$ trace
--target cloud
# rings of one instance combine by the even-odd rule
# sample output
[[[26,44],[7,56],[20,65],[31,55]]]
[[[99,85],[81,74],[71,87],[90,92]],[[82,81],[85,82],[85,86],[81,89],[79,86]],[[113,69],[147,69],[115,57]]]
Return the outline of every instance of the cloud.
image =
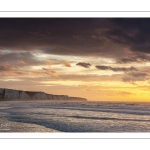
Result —
[[[113,20],[112,18],[113,26],[107,33],[108,37],[115,42],[115,43],[124,45],[126,47],[130,50],[134,52],[150,53],[149,49],[150,49],[149,39],[150,41],[149,31],[148,33],[150,26],[150,19],[148,18],[114,18]]]
[[[127,52],[124,51],[124,47],[128,47],[128,42],[121,45],[118,40],[121,33],[125,34],[123,27],[122,29],[122,24],[114,19],[102,18],[5,18],[1,18],[0,21],[4,22],[0,24],[0,48],[4,50],[10,49],[16,51],[24,51],[28,52],[39,51],[43,53],[60,55],[83,56],[87,55],[90,56],[96,56],[116,57]],[[115,34],[117,27],[120,34]],[[122,39],[125,36],[121,36]],[[122,51],[119,50],[122,49]]]
[[[137,71],[137,69],[136,68],[131,66],[132,67],[127,68],[123,67],[118,67],[104,66],[95,66],[97,69],[102,70],[111,70],[116,72],[121,71],[125,72],[132,71]]]
[[[77,65],[81,66],[85,68],[88,68],[92,65],[90,63],[80,62],[75,65]]]
[[[51,66],[52,64],[52,62],[48,61],[47,62],[46,60],[45,65]]]
[[[27,64],[22,60],[18,60],[18,64],[23,65]]]
[[[45,74],[49,74],[54,76],[58,76],[57,72],[48,68],[41,68],[43,69]]]
[[[133,93],[124,91],[118,91],[117,94],[120,94],[118,95],[124,96],[133,95]]]
[[[122,78],[123,81],[125,82],[129,82],[133,83],[137,81],[144,81],[148,79],[148,74],[147,73],[139,72],[129,72],[131,73],[126,73]]]
[[[124,58],[118,60],[117,63],[130,63],[137,62],[135,63],[139,62],[137,63],[149,62],[150,60],[150,56],[143,53],[137,53],[133,55],[128,57]]]
[[[130,92],[124,91],[117,91],[110,89],[101,89],[103,90],[99,90],[97,91],[101,94],[99,95],[112,96],[116,96],[114,97],[119,96],[124,96],[122,97],[126,96],[129,96],[135,94]]]
[[[43,64],[45,62],[42,60],[37,59],[35,55],[33,54],[35,53],[29,52],[16,52],[10,51],[6,53],[7,52],[2,52],[0,51],[1,52],[0,55],[0,64],[5,64],[7,62],[10,64],[17,65],[17,66],[21,65],[28,66],[34,65],[34,66]]]
[[[18,69],[18,66],[12,65],[10,63],[6,62],[5,64],[0,65],[0,72],[7,72],[14,71]]]
[[[39,52],[48,54],[63,55],[76,56],[99,57],[111,58],[115,60],[120,63],[136,62],[140,62],[149,61],[149,58],[142,58],[142,54],[150,54],[150,43],[149,45],[150,37],[150,33],[148,32],[150,28],[150,18],[0,18],[1,23],[0,26],[0,50],[8,50],[20,52]],[[20,58],[20,59],[26,62],[26,65],[32,63],[39,63],[34,59],[31,60],[27,55],[25,56],[29,61],[24,60],[26,59]],[[14,59],[19,60],[18,55],[10,57],[10,60]],[[136,55],[137,52],[141,53],[140,55]],[[134,54],[131,57],[131,51]],[[124,56],[124,59],[119,57]]]
[[[32,72],[28,71],[25,71],[21,70],[19,66],[16,66],[12,64],[9,64],[8,62],[2,65],[0,65],[0,76],[7,76],[5,77],[10,76],[15,76],[19,77],[23,76],[27,76],[30,75],[28,74]]]
[[[150,30],[149,26],[150,22],[150,18],[1,18],[0,21],[3,22],[0,26],[0,48],[6,50],[4,49],[9,49],[21,51],[28,51],[39,50],[45,53],[53,54],[78,55],[91,55],[98,56],[98,54],[110,56],[111,53],[115,58],[115,53],[118,53],[120,50],[120,55],[123,56],[121,53],[125,53],[125,51],[121,49],[126,48],[134,52],[141,52],[150,53],[150,43],[149,45],[150,36],[149,34]]]
[[[70,63],[66,61],[62,63],[64,65],[62,66],[71,67]]]
[[[2,65],[0,65],[0,72],[6,71],[10,71],[12,69],[10,64],[6,63],[8,64]]]

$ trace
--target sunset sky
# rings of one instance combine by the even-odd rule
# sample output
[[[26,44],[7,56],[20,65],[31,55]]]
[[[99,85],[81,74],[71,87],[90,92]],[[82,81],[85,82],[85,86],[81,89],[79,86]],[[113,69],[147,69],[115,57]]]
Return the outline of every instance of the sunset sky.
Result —
[[[112,101],[150,101],[150,18],[29,18],[0,18],[0,88],[9,88],[21,90],[42,91],[49,93],[56,94],[83,97],[87,98],[89,100]]]

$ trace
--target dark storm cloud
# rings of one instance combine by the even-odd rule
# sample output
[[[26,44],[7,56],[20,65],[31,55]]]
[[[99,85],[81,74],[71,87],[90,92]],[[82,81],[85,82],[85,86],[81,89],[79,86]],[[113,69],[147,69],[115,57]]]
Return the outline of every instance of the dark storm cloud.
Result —
[[[45,53],[53,54],[68,55],[98,56],[113,57],[118,59],[120,55],[124,55],[129,53],[125,50],[127,49],[134,52],[149,53],[150,51],[150,43],[149,45],[150,37],[150,18],[106,18],[108,19],[102,18],[21,18],[0,18],[0,48],[5,50],[6,49],[22,51],[30,51],[37,50],[41,51]]]
[[[122,44],[127,47],[131,50],[133,51],[137,51],[141,52],[150,53],[150,46],[149,42],[150,38],[150,19],[148,18],[121,18],[123,19],[118,18],[116,19],[112,19],[112,22],[114,22],[113,27],[109,30],[107,34],[111,40],[112,39],[114,42]]]
[[[122,80],[125,82],[133,82],[140,81],[144,81],[148,79],[148,74],[143,72],[132,72],[125,74],[123,78],[122,76]]]
[[[89,54],[95,55],[100,53],[106,50],[110,46],[110,42],[105,46],[106,41],[105,30],[108,29],[111,24],[111,20],[107,19],[100,19],[78,18],[71,18],[73,19],[67,18],[62,18],[32,19],[34,18],[28,19],[1,19],[0,30],[0,47],[3,49],[25,50],[27,51],[36,50],[40,50],[46,53],[54,54],[75,55],[91,55]],[[112,49],[116,49],[113,46]]]
[[[81,66],[85,68],[88,68],[92,65],[90,63],[80,62],[75,65]]]
[[[137,71],[137,69],[136,68],[131,66],[132,67],[127,68],[123,67],[118,67],[104,66],[95,66],[97,69],[102,70],[111,70],[116,72],[119,71],[125,71],[123,72],[132,71]]]
[[[48,19],[32,19],[34,18],[28,19],[2,19],[1,17],[0,32],[0,47],[3,48],[8,48],[22,50],[30,50],[37,49],[46,51],[48,53],[65,54],[69,53],[74,54],[72,53],[77,54],[73,51],[68,49],[73,48],[72,46],[75,46],[75,48],[82,48],[83,46],[87,47],[92,44],[98,45],[102,44],[101,40],[95,40],[92,36],[93,32],[98,26],[93,19],[60,19],[62,18]]]

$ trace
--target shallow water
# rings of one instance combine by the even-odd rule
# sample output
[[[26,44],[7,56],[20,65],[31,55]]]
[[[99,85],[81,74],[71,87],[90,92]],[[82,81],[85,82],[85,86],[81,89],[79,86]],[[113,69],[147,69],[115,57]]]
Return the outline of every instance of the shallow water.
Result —
[[[122,103],[100,102],[75,102],[53,101],[45,101],[0,101],[0,132],[150,132],[150,103]]]

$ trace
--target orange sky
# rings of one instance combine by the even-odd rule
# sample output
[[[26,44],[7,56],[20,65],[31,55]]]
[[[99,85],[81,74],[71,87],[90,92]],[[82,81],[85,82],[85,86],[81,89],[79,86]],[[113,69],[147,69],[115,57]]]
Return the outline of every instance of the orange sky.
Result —
[[[1,87],[17,89],[24,90],[44,91],[48,93],[64,95],[77,96],[84,97],[90,100],[113,101],[149,101],[150,97],[149,90],[149,80],[139,81],[133,82],[125,82],[121,79],[128,77],[124,71],[119,71],[115,72],[111,70],[99,70],[93,65],[87,68],[79,65],[76,65],[81,58],[82,62],[85,58],[79,57],[74,58],[66,56],[61,56],[61,57],[62,61],[59,62],[55,61],[49,61],[55,59],[60,56],[54,55],[45,55],[47,54],[41,55],[39,54],[35,59],[43,60],[41,64],[35,66],[33,65],[28,67],[25,65],[29,62],[25,62],[25,60],[16,60],[16,65],[11,64],[7,62],[2,66],[6,69],[1,73],[2,78],[1,79]],[[146,63],[140,64],[137,63],[133,66],[139,69],[137,70],[143,69],[143,67],[148,70],[150,64]],[[115,68],[118,65],[114,63],[114,60],[106,59],[104,65],[108,64]],[[88,62],[92,64],[95,60],[93,57],[89,57]],[[120,65],[119,67],[129,68],[127,67],[134,65],[133,64],[127,65]],[[101,61],[100,58],[96,62]]]

